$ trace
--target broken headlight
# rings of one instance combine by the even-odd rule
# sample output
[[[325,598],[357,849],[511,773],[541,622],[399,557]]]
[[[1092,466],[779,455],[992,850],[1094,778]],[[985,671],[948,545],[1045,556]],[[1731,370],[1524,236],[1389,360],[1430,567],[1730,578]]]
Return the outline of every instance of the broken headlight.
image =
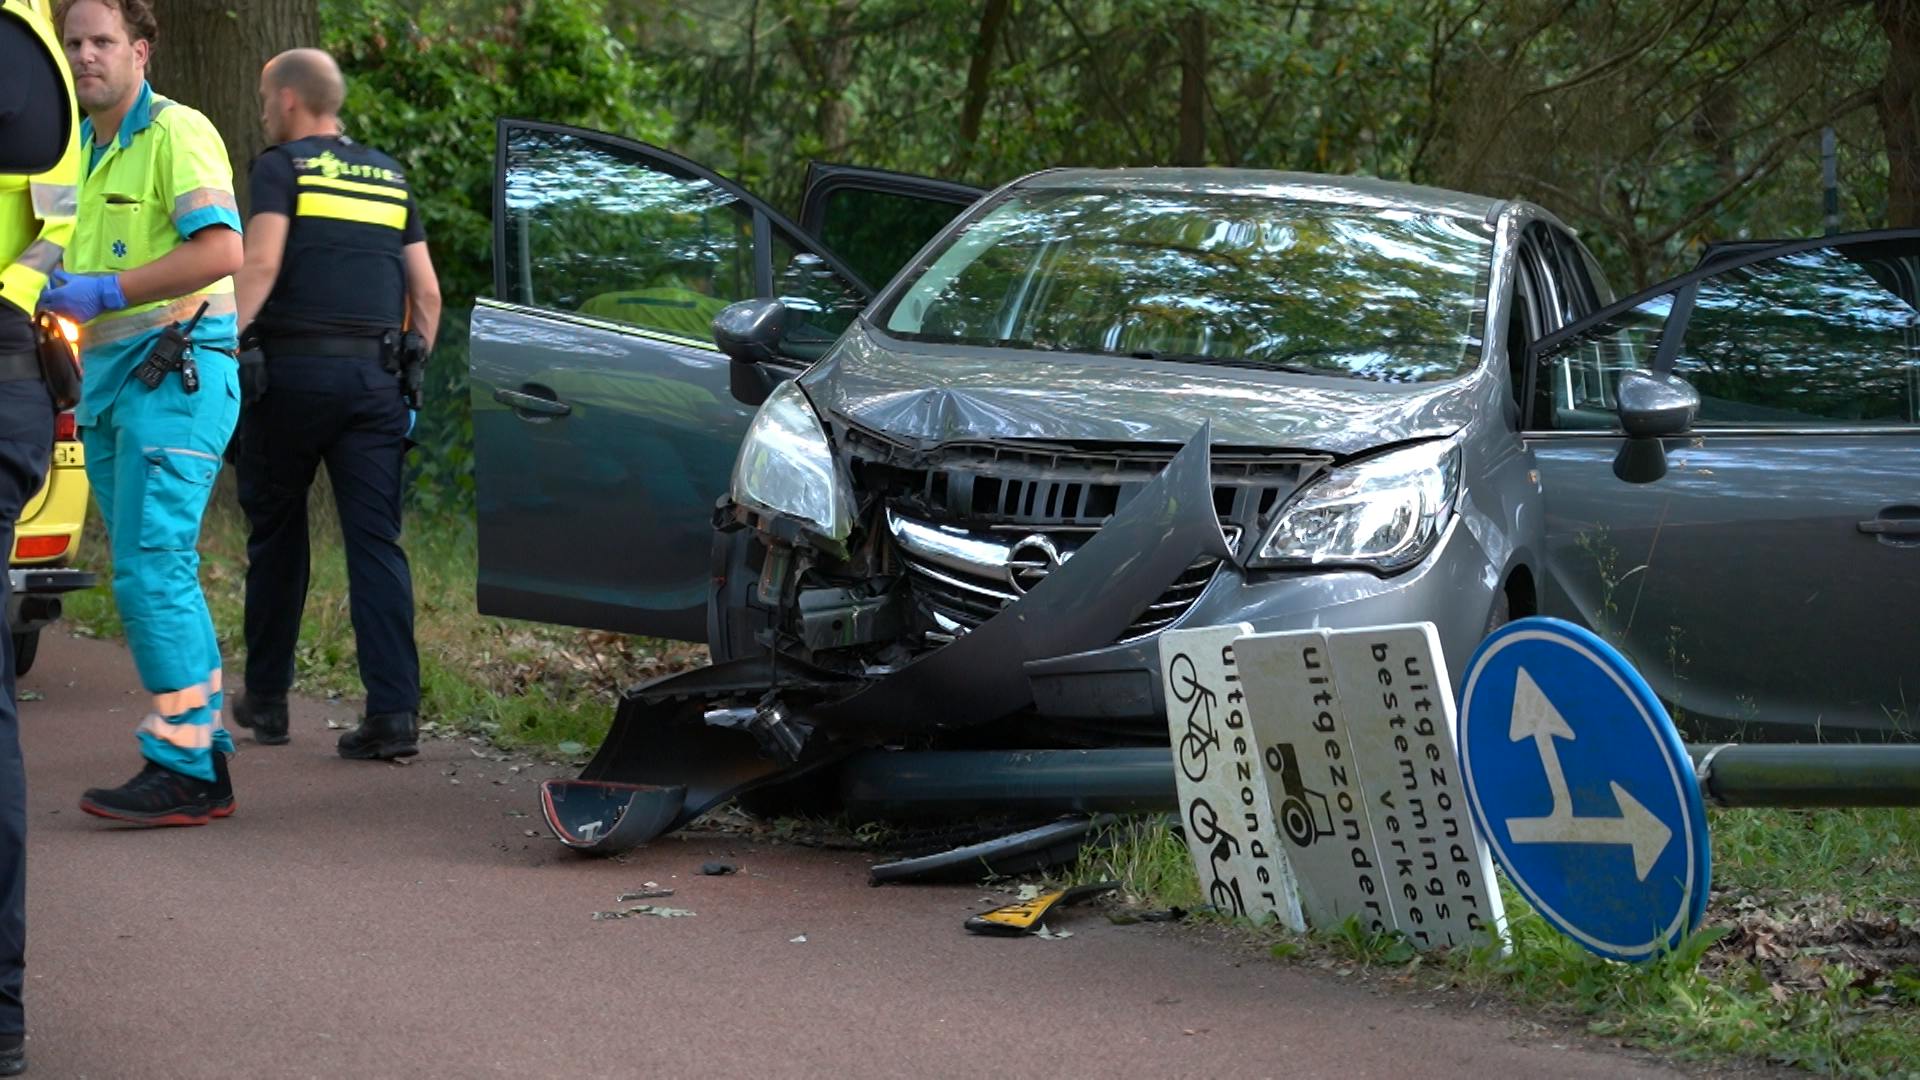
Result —
[[[1335,470],[1299,491],[1283,509],[1253,558],[1254,566],[1322,566],[1332,564],[1360,565],[1387,572],[1403,569],[1425,558],[1444,531],[1459,488],[1460,450],[1452,439],[1429,442],[1382,454]]]
[[[775,388],[760,408],[746,434],[733,471],[730,493],[734,502],[763,513],[796,518],[827,539],[839,542],[847,540],[853,523],[849,496],[839,480],[827,435],[801,389],[790,379]]]

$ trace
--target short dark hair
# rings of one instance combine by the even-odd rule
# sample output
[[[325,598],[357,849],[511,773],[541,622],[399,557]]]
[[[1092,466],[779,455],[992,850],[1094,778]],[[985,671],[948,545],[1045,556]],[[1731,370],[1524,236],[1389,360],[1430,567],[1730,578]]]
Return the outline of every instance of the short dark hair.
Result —
[[[157,43],[159,28],[150,0],[100,0],[105,5],[119,12],[129,35],[129,41],[146,40],[151,47]],[[63,31],[66,19],[72,8],[79,0],[59,0],[55,8],[55,22]]]

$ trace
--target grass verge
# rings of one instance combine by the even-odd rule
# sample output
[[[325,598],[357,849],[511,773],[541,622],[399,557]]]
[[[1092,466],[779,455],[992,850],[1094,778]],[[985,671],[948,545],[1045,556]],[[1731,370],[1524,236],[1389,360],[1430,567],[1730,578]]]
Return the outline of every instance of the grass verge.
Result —
[[[1502,881],[1513,947],[1420,955],[1399,935],[1368,935],[1355,924],[1300,936],[1269,926],[1259,931],[1261,942],[1279,959],[1325,967],[1364,968],[1374,977],[1412,989],[1470,988],[1583,1024],[1594,1034],[1692,1059],[1734,1055],[1849,1077],[1920,1077],[1920,810],[1721,810],[1711,820],[1715,884],[1706,925],[1674,953],[1638,966],[1600,960],[1554,930]],[[1086,852],[1065,883],[1118,879],[1135,906],[1196,908],[1204,902],[1182,839],[1167,825],[1153,823],[1123,832],[1114,846]]]
[[[488,735],[504,746],[538,748],[573,757],[591,750],[606,732],[619,688],[705,661],[703,647],[482,617],[476,613],[477,543],[472,521],[409,515],[404,540],[412,566],[421,670],[423,722]],[[361,695],[338,520],[325,479],[316,483],[308,508],[313,546],[311,579],[296,656],[296,693],[353,700]],[[246,528],[226,470],[202,524],[201,576],[230,673],[236,676],[245,651],[242,640]],[[65,607],[69,625],[93,636],[118,637],[124,632],[111,596],[111,561],[97,510],[91,510],[80,564],[101,574],[97,588],[69,595]]]

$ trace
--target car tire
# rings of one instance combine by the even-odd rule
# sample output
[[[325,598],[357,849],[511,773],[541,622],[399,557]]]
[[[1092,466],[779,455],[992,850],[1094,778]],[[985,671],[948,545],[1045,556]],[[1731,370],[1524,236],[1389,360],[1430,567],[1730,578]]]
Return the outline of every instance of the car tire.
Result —
[[[17,677],[23,676],[29,672],[35,661],[40,638],[40,630],[12,634],[12,641],[14,656],[14,672]]]
[[[1511,621],[1511,598],[1505,588],[1497,592],[1489,614],[1483,637],[1492,633]]]

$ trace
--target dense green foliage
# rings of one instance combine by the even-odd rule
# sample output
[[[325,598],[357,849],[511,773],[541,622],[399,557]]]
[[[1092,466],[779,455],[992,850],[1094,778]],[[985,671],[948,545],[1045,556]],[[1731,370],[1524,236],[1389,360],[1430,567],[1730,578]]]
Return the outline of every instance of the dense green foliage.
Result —
[[[1837,133],[1841,228],[1875,227],[1889,220],[1889,147],[1904,137],[1896,71],[1888,58],[1895,21],[1917,21],[1899,0],[1627,0],[1599,5],[1550,0],[1355,0],[1338,6],[1282,0],[710,0],[683,6],[636,0],[321,0],[327,39],[354,81],[348,109],[355,131],[404,160],[422,192],[449,305],[434,408],[425,419],[416,493],[427,507],[470,500],[471,435],[465,412],[464,322],[474,296],[491,290],[490,192],[496,116],[530,117],[609,130],[672,147],[795,212],[809,159],[841,161],[992,185],[1049,166],[1196,163],[1374,175],[1540,201],[1582,232],[1621,292],[1691,262],[1709,239],[1815,234],[1822,230],[1821,132]]]

